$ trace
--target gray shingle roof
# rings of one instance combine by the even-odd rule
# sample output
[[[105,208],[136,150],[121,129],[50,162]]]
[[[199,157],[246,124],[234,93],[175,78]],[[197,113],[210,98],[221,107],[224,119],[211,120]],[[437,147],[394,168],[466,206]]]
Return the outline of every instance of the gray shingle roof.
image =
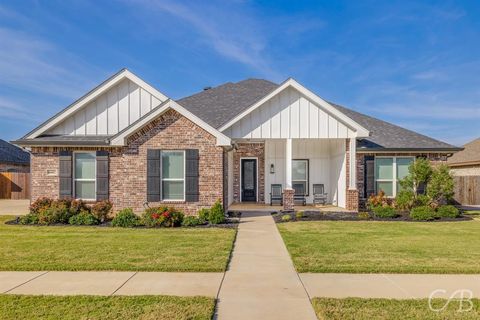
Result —
[[[213,88],[181,99],[176,101],[181,105],[214,127],[219,128],[275,89],[280,85],[269,81],[260,79],[248,79],[235,83],[227,83]],[[330,103],[336,108],[361,125],[371,132],[371,136],[367,139],[360,140],[357,148],[376,150],[395,149],[428,150],[433,149],[450,150],[460,150],[456,147],[395,125],[357,112],[336,104]]]
[[[478,138],[464,145],[464,150],[457,153],[448,159],[448,165],[455,165],[476,164],[480,164],[480,138]]]
[[[278,87],[278,84],[266,80],[258,79],[248,79],[235,83],[229,82],[224,84],[192,95],[176,101],[181,105],[215,128],[219,128],[224,124],[238,115],[266,95]]]
[[[30,164],[30,154],[22,149],[1,139],[0,140],[0,163],[26,164]]]

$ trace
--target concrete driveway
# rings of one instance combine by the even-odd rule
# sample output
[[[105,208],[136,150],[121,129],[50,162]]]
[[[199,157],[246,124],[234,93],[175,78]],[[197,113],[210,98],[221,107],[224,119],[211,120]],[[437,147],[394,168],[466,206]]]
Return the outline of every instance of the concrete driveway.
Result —
[[[15,216],[28,214],[29,210],[30,200],[26,199],[27,200],[12,200],[0,199],[0,215],[15,215]]]

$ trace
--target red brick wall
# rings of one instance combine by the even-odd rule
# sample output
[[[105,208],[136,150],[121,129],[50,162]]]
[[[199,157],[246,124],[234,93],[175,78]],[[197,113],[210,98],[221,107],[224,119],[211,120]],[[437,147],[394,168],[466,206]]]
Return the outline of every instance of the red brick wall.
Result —
[[[258,158],[257,167],[258,165],[258,202],[263,204],[264,200],[265,178],[265,143],[238,143],[237,148],[234,152],[233,169],[233,196],[234,202],[240,202],[240,162],[241,158],[248,157],[254,157]]]
[[[199,208],[211,206],[218,199],[223,200],[223,148],[216,146],[216,138],[186,118],[174,111],[170,110],[130,137],[125,148],[108,148],[110,155],[110,183],[109,187],[110,197],[116,211],[128,207],[133,208],[136,213],[141,213],[146,199],[146,157],[147,149],[162,149],[166,150],[189,149],[199,149],[199,201],[194,203],[180,202],[168,202],[150,203],[149,206],[164,205],[171,205],[182,210],[187,214],[196,214]],[[97,150],[101,148],[53,148],[32,148],[32,200],[41,196],[58,197],[58,150]],[[56,170],[56,174],[52,176],[46,176],[47,169]]]

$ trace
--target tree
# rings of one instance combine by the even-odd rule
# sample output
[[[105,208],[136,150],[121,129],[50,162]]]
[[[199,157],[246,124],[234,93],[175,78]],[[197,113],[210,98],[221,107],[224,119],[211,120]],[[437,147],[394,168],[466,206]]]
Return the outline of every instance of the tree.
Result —
[[[406,190],[412,190],[416,199],[416,195],[417,197],[419,186],[423,184],[427,185],[432,175],[433,170],[428,160],[424,158],[418,158],[410,164],[409,169],[409,174],[403,179],[399,182],[402,188]]]
[[[436,205],[441,205],[446,203],[453,198],[454,194],[454,182],[453,178],[450,173],[449,168],[447,165],[442,164],[435,168],[432,173],[430,179],[427,190],[427,194]]]

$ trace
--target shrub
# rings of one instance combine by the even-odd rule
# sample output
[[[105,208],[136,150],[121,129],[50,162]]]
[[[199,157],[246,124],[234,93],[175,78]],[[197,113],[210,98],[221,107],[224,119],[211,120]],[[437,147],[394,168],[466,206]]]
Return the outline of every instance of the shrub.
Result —
[[[219,224],[224,222],[225,221],[225,217],[223,207],[220,201],[221,200],[217,200],[213,206],[211,208],[209,213],[208,220],[211,224]]]
[[[201,222],[199,218],[194,216],[188,216],[186,217],[185,217],[182,223],[182,226],[189,227],[191,227],[196,226],[201,224]]]
[[[135,214],[131,208],[125,208],[118,212],[116,216],[113,218],[112,222],[112,226],[117,227],[131,228],[132,227],[138,226],[140,221],[139,217]]]
[[[387,206],[388,204],[388,199],[387,199],[383,190],[380,190],[377,195],[371,195],[368,199],[368,203],[369,207],[373,209],[374,207],[383,206]]]
[[[415,202],[415,206],[430,206],[431,202],[431,198],[427,195],[418,195],[416,200]]]
[[[198,211],[198,217],[201,221],[206,222],[207,222],[210,214],[210,209],[206,208],[203,208]]]
[[[414,208],[410,211],[410,218],[414,220],[434,220],[436,216],[435,212],[431,207],[427,206],[422,206]]]
[[[440,206],[437,210],[437,217],[444,218],[456,218],[460,216],[460,213],[458,209],[452,205],[443,205],[445,206]]]
[[[72,225],[95,225],[99,223],[99,220],[89,212],[86,210],[81,210],[79,214],[74,215],[69,219],[68,223]]]
[[[58,211],[54,208],[49,207],[51,208],[41,209],[37,215],[38,219],[38,224],[43,225],[50,225],[58,222]]]
[[[38,218],[37,214],[35,214],[29,213],[29,214],[22,216],[19,220],[19,224],[25,225],[38,224]]]
[[[299,211],[297,212],[296,213],[296,219],[300,219],[304,217],[304,213],[303,211]]]
[[[107,200],[103,200],[103,201],[96,202],[91,208],[91,212],[94,217],[101,222],[104,222],[107,218],[112,208],[112,204],[111,202]]]
[[[80,210],[85,210],[90,211],[90,209],[83,200],[79,200],[73,199],[75,200],[71,200],[70,207],[70,213],[73,215],[79,214],[82,211]]]
[[[358,214],[358,218],[363,220],[367,220],[371,218],[370,214],[367,212],[359,212]]]
[[[169,207],[152,207],[154,208],[149,208],[145,210],[142,216],[142,221],[145,226],[150,227],[176,227],[181,225],[184,217],[183,213],[179,211],[172,207],[168,208]]]
[[[427,159],[423,158],[418,158],[410,164],[408,169],[409,173],[406,177],[399,182],[402,187],[406,190],[412,190],[415,196],[417,195],[419,187],[423,184],[428,184],[432,174],[433,170],[430,163]]]
[[[285,222],[289,222],[291,220],[291,216],[287,214],[288,215],[283,215],[281,218],[282,221]]]
[[[375,216],[379,218],[394,218],[398,216],[398,215],[393,207],[387,206],[376,206],[378,207],[374,207],[372,210]]]
[[[41,210],[49,208],[54,200],[50,198],[45,197],[41,197],[36,200],[31,204],[29,209],[30,213],[34,214],[38,214]]]
[[[401,190],[398,194],[395,200],[395,207],[401,210],[409,210],[414,206],[415,202],[415,196],[412,190]]]

